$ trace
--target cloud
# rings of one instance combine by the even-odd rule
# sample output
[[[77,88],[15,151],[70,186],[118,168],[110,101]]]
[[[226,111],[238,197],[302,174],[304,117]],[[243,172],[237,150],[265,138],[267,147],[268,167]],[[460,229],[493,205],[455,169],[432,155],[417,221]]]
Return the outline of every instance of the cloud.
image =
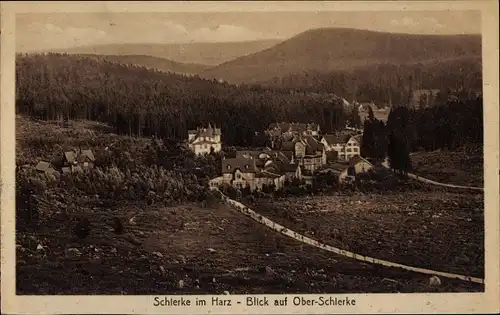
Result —
[[[390,21],[391,25],[396,27],[413,28],[427,28],[425,29],[434,28],[442,28],[446,27],[445,25],[438,22],[438,20],[432,17],[425,17],[421,19],[415,19],[407,16],[400,19],[394,19]]]
[[[266,34],[261,32],[254,31],[244,27],[233,25],[218,25],[217,27],[211,28],[200,28],[193,31],[189,33],[190,40],[195,41],[219,42],[242,41],[276,38],[277,37],[270,34]]]
[[[188,29],[185,25],[162,19],[151,19],[146,23],[142,20],[134,20],[128,21],[114,19],[112,22],[108,20],[89,26],[82,22],[65,25],[51,21],[40,21],[22,25],[18,28],[17,39],[17,46],[19,51],[26,51],[69,48],[79,46],[118,43],[178,43],[201,42],[234,42],[278,38],[273,34],[260,32],[242,26],[229,24],[221,24],[211,28],[207,27],[201,27]]]
[[[105,40],[108,35],[105,31],[90,27],[72,27],[62,28],[51,23],[33,23],[28,26],[27,31],[21,32],[17,39],[18,49],[23,50],[35,50],[53,48],[64,48],[77,46],[91,44]]]

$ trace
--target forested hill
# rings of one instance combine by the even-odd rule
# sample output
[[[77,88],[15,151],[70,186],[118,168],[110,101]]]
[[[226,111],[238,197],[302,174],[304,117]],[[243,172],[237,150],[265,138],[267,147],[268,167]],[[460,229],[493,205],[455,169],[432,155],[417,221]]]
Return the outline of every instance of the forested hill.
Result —
[[[343,127],[350,114],[344,112],[339,97],[304,94],[292,94],[287,90],[221,84],[199,78],[166,73],[140,67],[72,55],[47,54],[43,55],[18,55],[16,62],[16,109],[18,113],[31,115],[44,119],[54,119],[63,113],[72,119],[82,118],[107,122],[116,128],[117,133],[127,133],[139,135],[157,135],[163,137],[187,138],[187,130],[209,122],[222,126],[225,145],[248,145],[253,141],[255,131],[262,131],[272,122],[279,121],[318,122],[323,130],[327,132]]]
[[[115,44],[88,46],[78,47],[58,50],[53,52],[61,53],[80,54],[113,55],[144,55],[161,58],[183,63],[193,63],[214,66],[234,59],[243,56],[255,53],[273,46],[281,41],[279,40],[255,40],[257,41],[210,43],[197,43],[159,44],[155,43],[141,44]]]
[[[361,67],[352,70],[323,72],[317,71],[312,71],[290,74],[283,77],[276,77],[270,80],[259,83],[265,86],[276,87],[285,87],[297,90],[312,91],[321,93],[333,91],[341,95],[345,95],[347,99],[356,99],[360,101],[373,101],[379,104],[388,103],[390,99],[394,105],[406,102],[407,96],[401,94],[401,91],[408,91],[411,83],[413,90],[426,90],[437,89],[443,91],[448,89],[457,90],[467,90],[482,91],[482,61],[480,56],[477,57],[467,57],[450,60],[440,60],[401,65],[391,64],[380,64]]]
[[[194,75],[199,73],[204,70],[209,68],[211,66],[191,63],[182,63],[173,61],[163,58],[155,57],[144,55],[104,55],[86,54],[82,54],[81,57],[92,58],[130,65],[142,66],[151,69],[156,69],[165,72],[169,72],[190,75]]]
[[[312,70],[337,71],[378,64],[408,64],[420,62],[449,60],[467,57],[481,57],[481,35],[421,35],[386,33],[354,29],[334,28],[323,28],[306,31],[268,49],[245,56],[236,59],[206,70],[201,75],[208,78],[221,78],[232,83],[251,83],[269,80],[275,77],[282,77],[292,73],[299,73]]]

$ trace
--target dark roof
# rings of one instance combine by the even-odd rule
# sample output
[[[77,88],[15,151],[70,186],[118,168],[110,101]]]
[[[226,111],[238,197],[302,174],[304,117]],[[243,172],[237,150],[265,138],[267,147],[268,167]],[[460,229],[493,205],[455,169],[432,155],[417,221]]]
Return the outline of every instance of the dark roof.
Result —
[[[323,137],[329,145],[331,145],[339,143],[347,143],[351,136],[350,134],[342,133],[337,133],[339,134],[325,135]]]
[[[317,154],[318,151],[323,151],[324,147],[324,145],[317,141],[314,137],[310,136],[304,136],[303,139],[303,141],[306,145],[306,154],[309,155],[313,155]]]
[[[289,159],[289,155],[291,154],[285,154],[284,152],[276,150],[273,150],[268,153],[271,157],[272,158],[276,159],[283,163],[289,163],[291,159],[291,156]],[[293,152],[289,152],[292,153],[293,156]],[[287,152],[286,150],[285,152]]]
[[[269,178],[273,179],[278,178],[283,175],[271,173],[269,173],[265,171],[261,171],[263,172],[256,173],[255,177],[256,176],[258,178]]]
[[[281,151],[282,154],[287,157],[288,160],[291,161],[293,157],[293,151]]]
[[[262,151],[254,150],[240,150],[236,151],[236,157],[249,158],[258,159],[261,152]]]
[[[213,127],[209,124],[208,128],[199,128],[196,130],[188,130],[188,134],[194,134],[195,136],[193,140],[199,137],[213,137],[217,135],[221,135],[221,129],[219,128],[211,128]]]
[[[43,161],[40,161],[35,167],[37,171],[47,172],[46,171],[50,169],[48,168],[53,168],[51,164],[47,162]]]
[[[93,152],[89,149],[85,150],[81,150],[81,155],[84,156],[88,157],[93,163],[95,160],[95,158]]]
[[[338,152],[334,150],[330,151],[327,151],[326,154],[327,159],[328,163],[330,161],[336,161],[338,158]]]
[[[369,161],[365,159],[358,155],[357,155],[353,157],[349,160],[349,165],[352,166],[356,165],[357,164],[362,161],[363,161],[371,165],[372,165]]]
[[[256,170],[255,159],[248,159],[241,157],[237,157],[235,158],[223,159],[222,162],[222,172],[225,173],[233,173],[236,169],[240,169],[240,171],[245,173],[250,172],[255,172]]]
[[[290,151],[294,152],[295,150],[295,142],[293,141],[284,141],[281,146],[281,149],[284,151]]]
[[[76,155],[74,151],[68,151],[64,153],[64,158],[65,156],[66,161],[71,163],[75,161],[76,159]]]
[[[269,126],[269,130],[279,130],[282,132],[292,131],[293,132],[302,132],[308,130],[315,131],[319,129],[319,125],[315,123],[292,123],[282,122],[280,123],[271,123]]]
[[[349,167],[349,163],[345,162],[337,162],[328,165],[321,168],[321,171],[326,171],[330,170],[336,172],[341,172],[345,170]]]
[[[352,137],[360,144],[361,147],[362,143],[362,135],[356,135]]]
[[[281,170],[284,172],[295,172],[297,169],[299,165],[295,163],[287,163],[289,164],[284,164],[281,166]]]

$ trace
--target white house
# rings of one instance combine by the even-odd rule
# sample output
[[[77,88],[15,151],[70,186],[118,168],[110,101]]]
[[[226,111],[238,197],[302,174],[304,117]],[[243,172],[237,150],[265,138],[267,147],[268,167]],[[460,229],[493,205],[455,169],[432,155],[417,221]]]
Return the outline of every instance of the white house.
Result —
[[[360,155],[361,143],[361,135],[336,134],[334,135],[324,135],[320,141],[325,147],[325,151],[336,151],[338,154],[338,160],[348,160],[355,156]]]
[[[287,151],[292,152],[294,160],[305,170],[313,172],[317,169],[323,165],[327,163],[327,158],[326,151],[323,144],[318,141],[312,136],[300,136],[300,135],[289,141],[284,141],[281,145],[281,151]]]
[[[266,165],[262,168],[257,167],[256,163],[256,159],[250,156],[248,157],[238,156],[235,158],[222,159],[222,178],[215,179],[210,185],[227,184],[233,186],[234,188],[243,189],[247,187],[251,190],[262,190],[263,185],[274,185],[276,190],[280,189],[283,187],[285,180],[285,175],[270,161],[266,162]]]
[[[220,152],[222,147],[221,136],[221,128],[214,128],[209,124],[208,128],[199,128],[195,130],[188,130],[188,144],[190,149],[197,155],[208,154],[212,152]]]
[[[363,158],[358,155],[351,158],[348,162],[344,161],[335,163],[324,167],[317,172],[322,173],[332,173],[337,179],[339,183],[344,183],[349,180],[353,180],[357,174],[364,173],[368,172],[374,168],[373,164],[372,164],[367,160]]]

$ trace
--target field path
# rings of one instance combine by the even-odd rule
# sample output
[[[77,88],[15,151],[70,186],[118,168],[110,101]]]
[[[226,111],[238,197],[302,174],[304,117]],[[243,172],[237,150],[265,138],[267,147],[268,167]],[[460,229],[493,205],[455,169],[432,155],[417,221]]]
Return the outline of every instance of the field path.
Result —
[[[213,187],[212,189],[219,192],[225,202],[234,207],[240,212],[250,217],[260,223],[287,236],[309,245],[340,255],[365,262],[386,266],[386,267],[399,268],[409,271],[454,279],[458,279],[470,282],[484,284],[484,279],[432,270],[404,265],[388,261],[361,255],[334,247],[320,242],[291,230],[263,216],[252,210],[243,204],[226,196],[217,188]]]
[[[424,183],[445,187],[463,189],[482,191],[484,191],[484,188],[480,187],[464,186],[449,184],[437,182],[417,175],[411,173],[407,173],[408,177],[419,181]],[[389,166],[388,160],[387,157],[381,165],[387,169],[391,170]]]

